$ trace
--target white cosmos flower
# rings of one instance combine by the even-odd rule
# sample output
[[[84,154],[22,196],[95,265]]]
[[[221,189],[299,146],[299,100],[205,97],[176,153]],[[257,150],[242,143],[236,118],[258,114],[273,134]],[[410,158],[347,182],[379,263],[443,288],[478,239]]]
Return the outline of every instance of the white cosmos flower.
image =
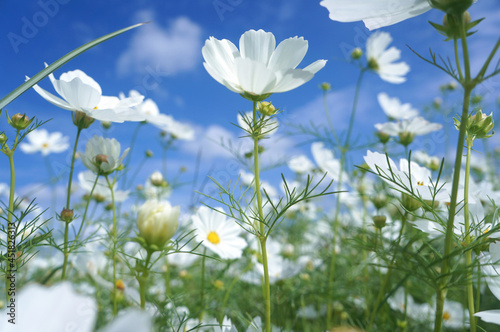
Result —
[[[374,33],[368,38],[366,46],[366,54],[369,68],[375,71],[379,75],[381,79],[390,83],[398,84],[406,81],[405,75],[409,72],[410,68],[405,62],[394,63],[401,58],[400,57],[401,51],[393,46],[388,49],[387,48],[392,41],[392,38],[389,33],[379,31]]]
[[[163,124],[157,124],[156,126],[163,131],[169,134],[173,138],[177,139],[190,141],[194,139],[195,135],[194,129],[188,124],[177,121],[171,116],[167,115],[165,120]]]
[[[85,153],[81,155],[81,160],[88,169],[97,174],[104,175],[110,174],[120,166],[123,160],[128,153],[129,148],[127,148],[120,158],[120,151],[121,147],[119,142],[115,139],[104,138],[96,135],[88,141],[86,146]]]
[[[315,166],[314,165],[311,160],[304,155],[298,155],[300,156],[292,157],[287,163],[289,168],[293,171],[297,173],[307,173],[312,172]]]
[[[27,136],[28,143],[21,143],[19,147],[25,153],[29,154],[39,152],[41,152],[43,156],[45,156],[51,153],[58,153],[63,152],[68,149],[69,145],[68,141],[68,137],[64,136],[59,132],[50,133],[44,129],[36,129],[29,133]]]
[[[418,115],[418,110],[414,109],[409,103],[402,104],[398,98],[391,98],[385,93],[378,93],[378,101],[384,112],[391,120],[400,120],[412,118]]]
[[[337,0],[324,0],[319,3],[328,9],[330,19],[342,22],[350,22],[363,20],[367,28],[371,30],[391,25],[421,14],[431,9],[431,7],[428,0]]]
[[[310,80],[326,64],[326,60],[318,60],[303,69],[296,68],[305,56],[308,48],[308,42],[301,37],[295,37],[284,40],[276,47],[275,37],[272,33],[261,30],[249,30],[242,35],[239,42],[239,51],[234,44],[226,39],[220,40],[210,37],[205,43],[202,52],[205,61],[204,65],[207,71],[214,79],[235,93],[246,94],[256,97],[279,92],[285,92],[296,88]]]
[[[220,212],[216,211],[204,206],[201,206],[195,215],[192,216],[193,225],[195,229],[196,239],[198,241],[204,246],[219,256],[223,259],[236,259],[241,257],[243,249],[248,245],[245,240],[239,236],[242,230],[242,228],[233,221],[227,218]],[[218,209],[222,212],[222,208]]]
[[[425,135],[431,132],[439,130],[442,128],[442,125],[438,123],[432,123],[428,121],[422,117],[415,117],[413,118],[404,120],[396,122],[389,122],[382,124],[375,124],[375,128],[379,131],[391,136],[398,136],[402,134],[421,135]]]
[[[311,145],[311,151],[314,158],[318,166],[322,172],[326,172],[328,178],[338,181],[340,177],[341,171],[340,161],[334,157],[334,155],[332,151],[326,148],[323,142],[316,142]],[[345,183],[347,179],[347,175],[344,171],[342,178]]]
[[[75,112],[82,112],[92,118],[102,121],[118,122],[119,123],[126,121],[144,121],[146,116],[132,108],[142,102],[143,96],[132,97],[120,100],[118,97],[103,96],[100,85],[93,79],[80,70],[74,70],[62,74],[59,80],[55,79],[54,75],[50,73],[49,77],[53,85],[55,90],[62,98],[62,99],[43,89],[37,85],[32,86],[36,92],[46,100],[58,107]]]

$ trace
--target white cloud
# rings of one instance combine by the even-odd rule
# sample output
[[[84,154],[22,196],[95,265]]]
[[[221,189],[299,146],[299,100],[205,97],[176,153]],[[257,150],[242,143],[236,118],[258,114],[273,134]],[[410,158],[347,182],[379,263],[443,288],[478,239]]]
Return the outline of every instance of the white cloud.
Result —
[[[127,50],[118,57],[117,70],[120,75],[124,75],[134,73],[145,74],[152,70],[159,72],[163,75],[170,75],[191,70],[200,63],[202,43],[201,34],[202,30],[200,26],[190,20],[186,17],[179,17],[169,23],[168,29],[154,22],[145,25],[137,29],[133,37]],[[150,18],[152,15],[148,11],[137,14],[141,18]]]

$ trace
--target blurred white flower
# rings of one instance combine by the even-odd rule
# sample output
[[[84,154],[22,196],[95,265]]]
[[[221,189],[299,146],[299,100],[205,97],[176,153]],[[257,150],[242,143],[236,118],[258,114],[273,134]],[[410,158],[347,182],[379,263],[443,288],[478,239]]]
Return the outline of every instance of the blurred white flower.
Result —
[[[51,153],[58,153],[63,152],[68,149],[69,146],[68,137],[64,136],[59,132],[50,133],[44,129],[37,129],[30,132],[26,137],[29,143],[24,143],[24,142],[19,145],[20,149],[25,153],[30,154],[32,153],[41,152],[43,156],[45,156]]]
[[[406,81],[405,75],[409,72],[410,68],[405,62],[393,63],[400,59],[401,51],[394,47],[387,48],[392,41],[392,38],[388,32],[375,32],[368,38],[366,46],[366,54],[369,68],[375,71],[379,75],[381,79],[390,83],[398,84]]]
[[[160,125],[155,125],[160,129],[168,134],[173,138],[177,139],[190,141],[194,139],[195,135],[194,129],[188,124],[177,121],[171,116],[166,116],[165,122]]]
[[[340,177],[341,168],[340,164],[340,160],[335,158],[332,150],[326,148],[323,142],[316,142],[311,145],[311,151],[314,158],[317,164],[321,171],[327,173],[327,177],[333,180],[338,181]],[[346,182],[347,178],[347,174],[343,171],[342,181]]]
[[[235,93],[247,94],[258,99],[264,99],[258,97],[264,95],[292,90],[307,82],[326,64],[326,60],[318,60],[302,70],[296,68],[306,54],[308,47],[308,42],[301,37],[288,38],[276,47],[275,37],[272,33],[261,30],[249,30],[242,35],[239,42],[240,50],[231,42],[225,39],[221,40],[210,37],[205,43],[202,52],[205,61],[204,65],[208,73],[217,81]]]
[[[121,157],[120,156],[121,144],[115,139],[104,138],[96,135],[88,141],[86,145],[85,153],[81,155],[81,159],[86,168],[99,175],[108,175],[121,166],[123,160],[128,153],[129,147],[125,150]]]
[[[132,108],[142,102],[143,97],[133,97],[120,100],[118,97],[103,96],[100,85],[93,79],[80,70],[74,70],[62,74],[57,81],[52,73],[49,76],[55,90],[63,99],[56,96],[43,89],[37,85],[33,86],[34,90],[43,98],[58,107],[75,112],[82,112],[92,118],[102,121],[116,122],[120,123],[126,121],[144,121],[146,116]]]
[[[367,28],[371,30],[391,25],[421,14],[431,9],[430,4],[428,0],[398,0],[396,3],[391,0],[324,0],[319,3],[328,9],[330,19],[342,22],[350,22],[363,20]]]
[[[378,101],[384,112],[390,120],[397,120],[408,119],[414,117],[418,115],[418,110],[414,109],[409,103],[402,104],[398,98],[391,98],[385,93],[378,93]]]
[[[298,155],[300,156],[292,157],[287,163],[289,168],[293,171],[300,174],[305,173],[309,173],[313,171],[315,167],[311,160],[304,155]]]
[[[439,130],[442,128],[442,125],[438,123],[432,123],[428,121],[422,117],[415,117],[410,119],[406,119],[398,122],[389,122],[382,124],[375,124],[375,128],[379,131],[391,136],[399,136],[403,134],[414,135],[425,135],[431,132]]]
[[[193,226],[195,230],[196,240],[223,259],[236,259],[241,257],[243,249],[247,246],[246,242],[240,235],[242,229],[235,221],[231,220],[221,213],[221,212],[213,210],[205,206],[201,206],[198,210],[196,214],[192,216]],[[219,211],[223,211],[220,207]]]

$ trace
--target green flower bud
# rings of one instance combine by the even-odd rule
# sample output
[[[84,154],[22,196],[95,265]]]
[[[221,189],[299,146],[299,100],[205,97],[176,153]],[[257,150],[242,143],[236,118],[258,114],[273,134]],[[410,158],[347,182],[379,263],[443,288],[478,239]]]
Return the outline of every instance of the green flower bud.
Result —
[[[385,144],[389,141],[390,137],[391,136],[387,134],[379,131],[374,134],[379,138],[380,143]]]
[[[399,143],[406,147],[407,146],[414,141],[414,134],[409,132],[402,132],[400,133],[399,134]]]
[[[271,116],[275,114],[277,110],[275,108],[272,104],[271,102],[267,102],[263,101],[264,102],[258,102],[257,104],[257,108],[260,113],[267,116]]]
[[[0,133],[0,145],[4,144],[7,140],[7,135],[6,137],[5,133]]]
[[[154,251],[161,250],[169,239],[173,236],[177,229],[180,210],[179,206],[173,207],[166,201],[160,202],[151,200],[146,202],[138,209],[137,223],[139,234],[145,241],[147,245],[145,249]]]
[[[481,103],[483,100],[483,96],[481,95],[475,95],[471,97],[471,102],[473,105],[477,105]]]
[[[320,89],[326,92],[327,91],[331,90],[331,84],[327,82],[324,82],[320,84]]]
[[[381,229],[386,226],[386,223],[387,217],[383,215],[375,215],[377,216],[373,216],[372,219],[376,228]]]
[[[113,124],[109,121],[101,121],[101,124],[104,129],[109,129],[111,126]]]
[[[446,13],[460,14],[464,12],[473,4],[473,0],[430,0],[430,2],[431,6],[442,11]]]
[[[493,130],[494,126],[494,122],[493,117],[491,112],[488,117],[485,113],[484,115],[480,109],[478,112],[470,117],[468,122],[467,135],[474,136],[474,138],[488,138],[494,135],[494,131]]]
[[[27,114],[22,114],[18,113],[9,118],[8,113],[7,116],[8,122],[14,129],[19,130],[23,130],[27,128],[31,123],[34,119],[34,118],[30,120],[26,115]]]
[[[363,52],[360,47],[356,48],[351,52],[351,58],[355,60],[360,59],[362,57],[363,53]]]
[[[59,216],[59,220],[68,223],[72,222],[74,218],[74,213],[72,209],[66,209],[66,208],[62,210]]]
[[[378,210],[386,206],[388,202],[387,197],[383,194],[377,194],[373,196],[371,200],[377,210]]]
[[[145,152],[145,156],[148,158],[150,158],[154,156],[154,153],[150,150],[146,150]]]
[[[404,208],[409,211],[412,212],[418,209],[422,206],[422,203],[407,194],[402,193],[401,202]]]
[[[87,129],[95,120],[84,112],[76,111],[72,116],[73,121],[74,125],[78,127],[80,129]]]

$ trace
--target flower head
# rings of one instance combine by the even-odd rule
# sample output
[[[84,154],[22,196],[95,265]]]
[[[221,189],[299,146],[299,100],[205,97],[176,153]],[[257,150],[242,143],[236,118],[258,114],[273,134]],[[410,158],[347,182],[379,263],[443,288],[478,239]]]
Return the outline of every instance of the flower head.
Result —
[[[121,166],[122,162],[129,150],[129,148],[127,148],[120,158],[120,151],[121,147],[119,142],[114,139],[104,138],[96,135],[88,141],[86,147],[85,152],[81,157],[83,163],[88,169],[97,174],[104,175],[108,175]]]
[[[41,152],[43,156],[45,156],[51,153],[58,153],[63,152],[68,149],[69,145],[68,141],[68,137],[64,136],[59,132],[50,133],[44,129],[36,129],[29,133],[27,136],[28,143],[21,143],[20,148],[23,152],[29,154],[39,152]]]
[[[247,245],[246,241],[239,236],[242,230],[237,224],[224,216],[221,212],[213,210],[203,205],[192,218],[194,229],[195,227],[196,240],[202,242],[203,245],[218,255],[223,259],[235,259],[241,257],[242,251]]]
[[[62,74],[59,80],[55,79],[54,75],[50,73],[49,77],[53,85],[55,90],[62,98],[62,99],[43,89],[37,85],[32,86],[36,92],[46,100],[58,107],[75,112],[81,112],[90,117],[102,121],[118,122],[131,121],[141,121],[145,120],[145,116],[141,113],[136,111],[132,107],[142,102],[143,96],[132,97],[120,100],[118,97],[103,96],[100,85],[93,79],[80,70],[74,70]]]
[[[370,36],[367,41],[366,50],[366,54],[369,68],[376,72],[382,80],[395,84],[402,83],[406,81],[405,75],[409,72],[410,68],[405,62],[393,63],[400,59],[401,51],[394,47],[387,48],[391,42],[392,38],[389,33],[378,31]]]
[[[378,93],[378,99],[379,103],[387,117],[392,120],[400,120],[412,118],[418,115],[418,110],[414,109],[409,103],[402,104],[398,98],[391,98],[385,93]]]
[[[305,56],[308,48],[308,42],[301,37],[288,38],[276,47],[275,37],[272,33],[261,30],[249,30],[242,35],[239,44],[239,51],[234,44],[226,39],[220,40],[210,37],[201,50],[205,61],[204,65],[208,73],[216,80],[234,92],[242,94],[251,99],[259,101],[273,93],[284,92],[294,89],[307,82],[326,64],[326,60],[318,60],[303,69],[296,68]]]
[[[375,128],[379,131],[386,134],[391,136],[395,136],[400,138],[400,143],[406,146],[413,141],[414,136],[421,135],[425,135],[431,132],[439,130],[442,128],[442,125],[438,123],[432,123],[426,120],[422,117],[415,117],[410,119],[406,119],[398,122],[389,122],[382,124],[375,124]]]
[[[165,244],[175,233],[178,227],[178,220],[180,212],[180,207],[178,206],[172,207],[168,201],[159,202],[154,200],[147,201],[139,208],[137,218],[137,224],[140,236],[145,240],[148,246],[156,246],[156,249],[161,249]]]

